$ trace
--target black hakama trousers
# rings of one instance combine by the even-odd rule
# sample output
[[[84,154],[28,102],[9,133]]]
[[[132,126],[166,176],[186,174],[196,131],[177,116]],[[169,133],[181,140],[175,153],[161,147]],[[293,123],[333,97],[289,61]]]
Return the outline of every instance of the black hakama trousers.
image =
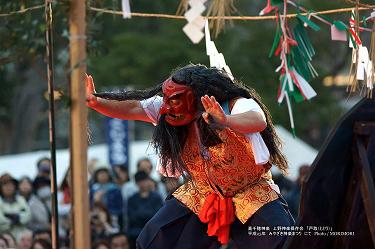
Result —
[[[182,203],[174,197],[171,194],[166,200],[164,205],[146,225],[140,234],[137,240],[137,249],[215,249],[220,248],[220,244],[215,237],[207,235],[207,224],[201,222],[196,214],[194,213]],[[281,248],[286,239],[286,235],[269,235],[268,233],[273,231],[274,227],[286,227],[294,225],[294,220],[289,211],[287,203],[283,197],[279,194],[279,198],[266,204],[256,211],[248,220],[244,225],[236,218],[230,228],[230,235],[231,243],[238,249],[256,249],[263,248],[272,249]],[[249,234],[249,227],[257,227],[255,226],[265,227],[269,227],[269,231],[266,231],[266,235],[257,236]]]

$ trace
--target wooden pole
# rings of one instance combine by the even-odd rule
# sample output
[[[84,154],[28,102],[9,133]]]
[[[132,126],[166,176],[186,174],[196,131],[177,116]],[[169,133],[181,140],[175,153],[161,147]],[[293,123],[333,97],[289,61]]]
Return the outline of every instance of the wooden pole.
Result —
[[[89,224],[89,209],[88,188],[87,165],[87,146],[88,142],[87,135],[87,113],[85,89],[86,55],[86,37],[85,33],[86,25],[85,21],[86,15],[86,11],[85,0],[70,0],[70,17],[69,21],[70,37],[70,53],[71,85],[70,89],[71,103],[70,141],[71,165],[72,189],[73,204],[72,206],[73,216],[72,229],[73,249],[91,248]]]
[[[52,21],[53,17],[52,10],[52,2],[49,0],[45,0],[45,8],[46,30],[46,46],[47,68],[48,89],[49,97],[49,137],[50,141],[51,163],[51,193],[52,197],[51,212],[51,225],[52,249],[59,249],[59,234],[58,211],[57,195],[56,158],[56,150],[55,133],[54,90],[54,78],[53,55],[53,36]]]

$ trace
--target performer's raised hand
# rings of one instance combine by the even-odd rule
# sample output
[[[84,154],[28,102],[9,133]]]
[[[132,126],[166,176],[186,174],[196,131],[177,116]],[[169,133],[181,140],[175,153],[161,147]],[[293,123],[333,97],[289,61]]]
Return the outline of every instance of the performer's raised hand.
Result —
[[[95,88],[94,82],[92,76],[86,74],[86,100],[87,106],[92,108],[93,107],[98,103],[97,101],[97,97],[93,94],[96,93]]]
[[[202,97],[201,96],[201,101],[204,108],[205,108],[205,112],[201,115],[208,124],[210,123],[210,116],[217,124],[225,126],[227,122],[227,118],[225,113],[220,105],[216,100],[214,96],[208,97],[210,96],[206,95]]]

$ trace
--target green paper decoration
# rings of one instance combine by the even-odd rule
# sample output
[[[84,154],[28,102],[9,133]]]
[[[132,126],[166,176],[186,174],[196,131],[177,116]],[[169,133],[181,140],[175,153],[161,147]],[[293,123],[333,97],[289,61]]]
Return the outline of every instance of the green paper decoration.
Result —
[[[297,15],[297,18],[301,20],[301,21],[305,23],[315,31],[319,31],[320,29],[320,27],[309,19],[308,16],[304,15],[301,15],[299,12]]]

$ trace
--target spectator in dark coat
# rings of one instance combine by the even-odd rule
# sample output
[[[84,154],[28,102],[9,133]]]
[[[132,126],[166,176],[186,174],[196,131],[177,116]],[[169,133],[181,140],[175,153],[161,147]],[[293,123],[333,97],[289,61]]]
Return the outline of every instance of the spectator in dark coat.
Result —
[[[150,190],[150,181],[152,181],[147,173],[142,171],[140,171],[135,174],[135,180],[137,185],[139,189],[139,192],[130,197],[128,203],[128,212],[129,222],[128,235],[131,249],[135,248],[135,243],[136,239],[146,223],[152,218],[155,213],[159,210],[163,203],[162,199],[158,193]]]
[[[101,203],[105,205],[109,212],[111,216],[112,221],[112,225],[118,227],[119,223],[119,216],[122,216],[123,208],[123,202],[122,198],[121,189],[113,182],[108,168],[100,168],[95,171],[92,185],[90,188],[90,197],[92,204]]]

